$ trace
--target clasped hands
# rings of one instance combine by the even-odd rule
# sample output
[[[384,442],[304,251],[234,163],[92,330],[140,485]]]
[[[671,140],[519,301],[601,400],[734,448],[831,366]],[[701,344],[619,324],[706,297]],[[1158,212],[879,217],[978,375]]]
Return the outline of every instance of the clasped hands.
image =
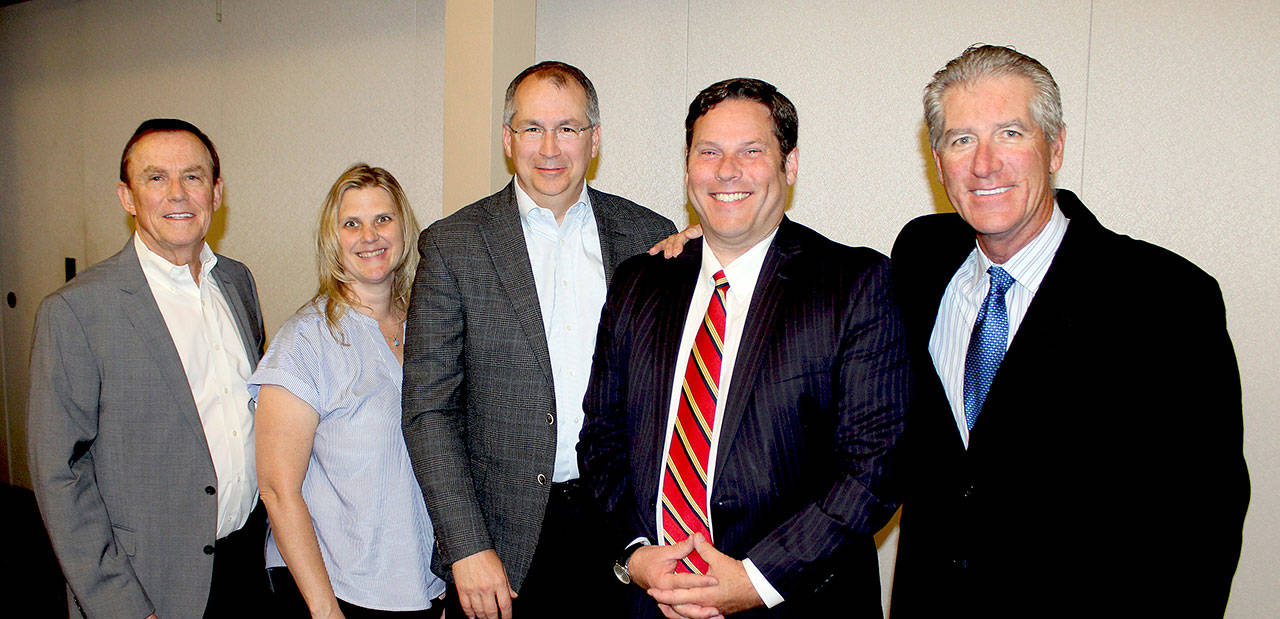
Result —
[[[751,582],[741,561],[732,558],[720,552],[700,534],[695,535],[675,545],[647,546],[637,549],[630,557],[628,568],[633,583],[644,589],[657,602],[663,615],[671,619],[722,619],[726,615],[762,605],[762,601]],[[705,575],[675,572],[678,562],[696,550],[709,565]]]

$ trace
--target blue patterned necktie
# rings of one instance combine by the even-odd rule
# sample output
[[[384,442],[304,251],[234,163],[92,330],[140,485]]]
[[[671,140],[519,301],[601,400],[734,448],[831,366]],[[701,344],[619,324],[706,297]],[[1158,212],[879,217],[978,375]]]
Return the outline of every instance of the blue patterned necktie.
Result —
[[[992,265],[988,270],[990,277],[990,289],[978,312],[970,339],[966,356],[963,391],[966,422],[971,431],[986,398],[994,377],[1003,359],[1007,346],[1009,329],[1005,295],[1015,280],[1001,267]]]

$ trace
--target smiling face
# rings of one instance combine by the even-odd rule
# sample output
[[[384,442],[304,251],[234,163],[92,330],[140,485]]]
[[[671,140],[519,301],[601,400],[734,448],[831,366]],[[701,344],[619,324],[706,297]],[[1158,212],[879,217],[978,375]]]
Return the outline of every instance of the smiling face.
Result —
[[[1020,76],[985,76],[973,83],[953,86],[943,94],[944,123],[941,144],[934,152],[934,159],[950,201],[965,221],[975,229],[980,247],[993,262],[1002,264],[1033,239],[1051,218],[1054,198],[1052,176],[1062,165],[1064,131],[1051,142],[1034,121],[1030,109],[1034,88],[1030,79]]]
[[[560,86],[550,80],[534,76],[523,80],[514,93],[514,113],[508,126],[503,129],[504,152],[513,162],[520,187],[540,206],[553,211],[560,217],[574,204],[581,193],[591,159],[597,155],[601,130],[598,125],[580,135],[565,139],[556,135],[560,127],[580,129],[590,125],[587,114],[587,94],[575,81]],[[543,128],[541,139],[529,140],[518,138],[510,129],[522,130],[532,126]]]
[[[136,232],[150,250],[176,265],[191,265],[194,273],[198,273],[199,256],[215,210],[220,207],[222,196],[222,181],[212,177],[212,161],[208,151],[197,137],[185,131],[162,131],[145,135],[134,144],[127,161],[128,183],[120,182],[117,188],[118,197],[125,211],[134,216]]]
[[[388,295],[392,286],[394,273],[404,254],[405,245],[402,224],[397,215],[395,204],[388,192],[380,187],[366,187],[346,190],[338,207],[338,243],[343,269],[350,280],[347,284],[363,301],[372,297],[366,295]]]
[[[778,225],[783,216],[789,186],[795,183],[798,167],[798,149],[781,154],[768,107],[758,102],[742,99],[725,99],[697,119],[693,127],[687,161],[686,182],[689,199],[701,221],[707,243],[722,264],[726,265],[764,238]]]

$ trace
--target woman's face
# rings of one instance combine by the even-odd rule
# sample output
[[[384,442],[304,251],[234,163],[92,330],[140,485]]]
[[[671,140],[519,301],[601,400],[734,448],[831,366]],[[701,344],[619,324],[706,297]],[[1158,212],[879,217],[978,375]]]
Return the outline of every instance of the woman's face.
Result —
[[[387,190],[377,187],[367,187],[347,190],[343,195],[339,205],[337,222],[339,246],[343,268],[353,280],[351,286],[359,294],[374,287],[385,286],[389,288],[396,268],[400,264],[404,251],[403,228],[393,201]]]

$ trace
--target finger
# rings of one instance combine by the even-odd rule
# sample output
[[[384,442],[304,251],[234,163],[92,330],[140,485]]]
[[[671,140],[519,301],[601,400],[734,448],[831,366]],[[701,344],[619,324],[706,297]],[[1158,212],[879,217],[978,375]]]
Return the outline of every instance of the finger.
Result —
[[[663,615],[669,619],[684,619],[679,615],[668,605],[663,604],[659,604],[658,606]]]
[[[707,607],[696,605],[678,605],[672,607],[677,614],[688,619],[708,619],[720,615],[718,609],[711,607]]]
[[[646,592],[657,602],[674,606],[691,604],[702,605],[709,605],[713,602],[710,598],[712,593],[711,589],[703,587],[691,589],[685,588],[659,589],[650,589]]]
[[[512,619],[513,615],[513,611],[511,599],[514,595],[514,591],[508,588],[510,594],[505,596],[499,595],[498,598],[498,611],[499,609],[501,619]],[[499,617],[499,614],[494,614],[495,618]]]
[[[670,585],[664,588],[669,588],[674,589],[678,588],[687,589],[703,587],[709,587],[717,585],[718,581],[715,577],[689,573],[677,573],[672,575],[666,582]]]
[[[484,598],[482,605],[482,611],[480,615],[482,619],[499,619],[500,615],[499,607],[496,599],[494,595],[489,595]]]

